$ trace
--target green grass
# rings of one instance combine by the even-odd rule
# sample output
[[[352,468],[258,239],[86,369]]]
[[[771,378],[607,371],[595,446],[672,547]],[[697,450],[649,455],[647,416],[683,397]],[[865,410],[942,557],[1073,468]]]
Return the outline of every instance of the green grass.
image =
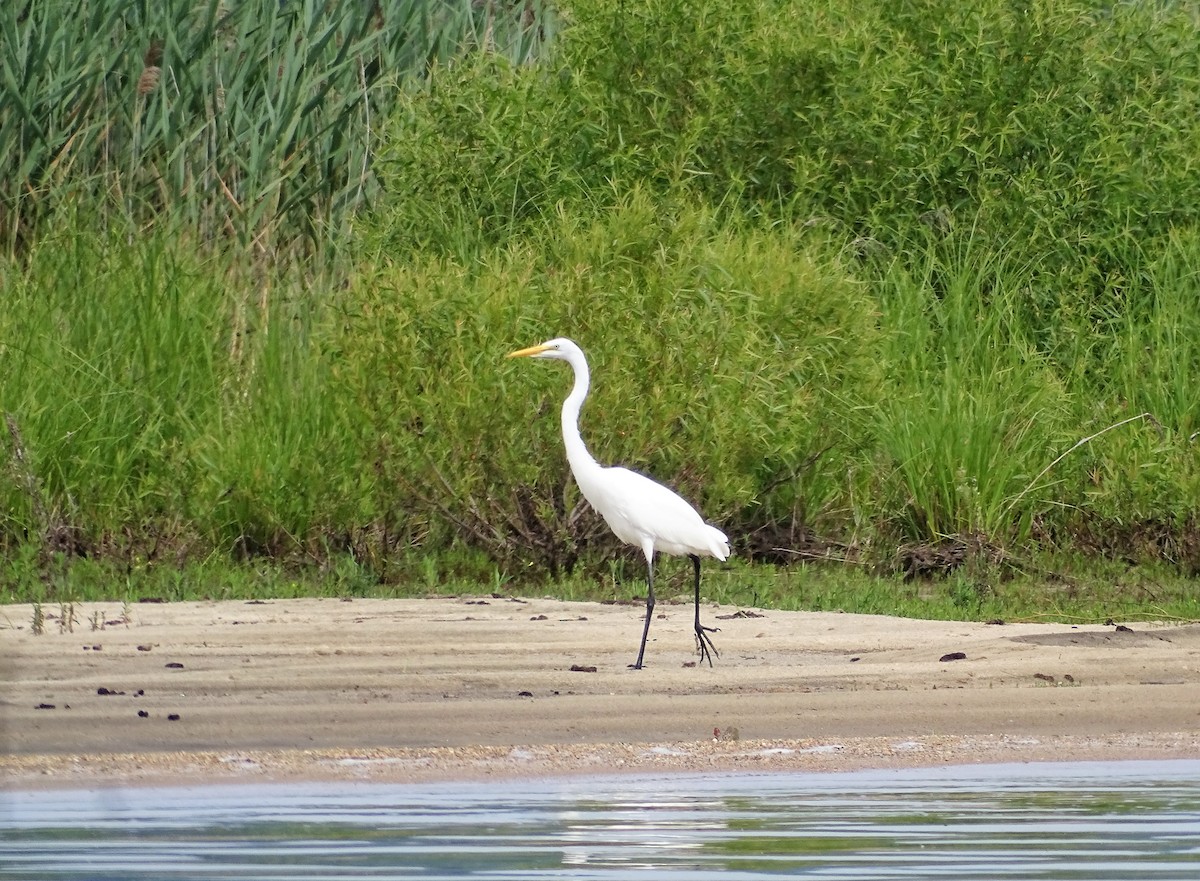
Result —
[[[912,618],[1016,623],[1050,621],[1076,623],[1190,621],[1200,620],[1200,603],[1191,580],[1166,565],[1134,567],[1057,558],[1058,571],[1030,564],[1027,571],[1015,574],[988,567],[968,567],[944,579],[907,581],[900,576],[874,574],[855,568],[805,565],[784,567],[753,565],[740,561],[704,567],[703,602],[720,604],[725,611],[754,608],[904,616]],[[131,608],[144,601],[274,600],[304,597],[355,598],[431,597],[452,595],[547,596],[568,601],[642,601],[645,595],[644,566],[637,559],[617,560],[602,574],[579,574],[555,581],[519,582],[493,566],[490,576],[474,574],[467,578],[447,575],[463,562],[445,558],[393,584],[381,584],[372,570],[343,557],[325,569],[294,569],[266,559],[247,564],[216,557],[183,565],[139,563],[120,567],[108,562],[59,558],[38,565],[29,560],[8,560],[0,569],[0,604],[37,603],[42,610],[43,628],[59,626],[45,623],[47,612],[57,617],[59,606],[73,606],[77,629],[86,629],[97,604],[127,603]],[[691,568],[679,559],[662,558],[657,569],[659,602],[691,605]]]
[[[1133,615],[1137,606],[1182,618],[1195,613],[1186,580],[1200,572],[1199,335],[1195,298],[1200,242],[1188,195],[1200,190],[1200,62],[1187,9],[1078,1],[795,3],[577,0],[562,10],[451,3],[394,7],[380,23],[365,4],[178,2],[158,5],[58,2],[0,17],[7,48],[0,71],[14,100],[0,105],[5,311],[0,316],[0,533],[7,597],[58,600],[72,592],[180,596],[488,589],[629,593],[639,568],[580,499],[562,453],[556,412],[571,378],[553,365],[506,362],[507,350],[566,334],[585,346],[595,375],[582,432],[598,459],[638,467],[679,489],[731,535],[739,565],[715,572],[710,588],[731,602],[943,616]],[[1160,593],[1133,579],[1147,571],[1168,585]]]

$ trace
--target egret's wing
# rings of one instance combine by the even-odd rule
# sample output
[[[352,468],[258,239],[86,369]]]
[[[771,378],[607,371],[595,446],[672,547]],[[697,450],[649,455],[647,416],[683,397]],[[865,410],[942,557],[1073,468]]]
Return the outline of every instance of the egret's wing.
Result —
[[[699,554],[724,559],[728,554],[728,545],[724,535],[717,529],[705,523],[698,511],[678,494],[640,473],[623,468],[605,468],[585,494],[591,504],[599,511],[615,534],[625,542],[641,547],[648,536],[657,550],[677,555]]]

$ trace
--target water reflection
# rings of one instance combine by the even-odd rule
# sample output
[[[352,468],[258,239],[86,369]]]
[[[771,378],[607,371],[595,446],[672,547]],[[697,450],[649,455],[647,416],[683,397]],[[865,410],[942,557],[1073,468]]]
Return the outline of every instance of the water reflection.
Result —
[[[141,879],[540,878],[605,879],[730,878],[977,879],[1200,879],[1200,761],[1018,765],[855,773],[626,777],[408,786],[379,784],[217,786],[0,794],[0,879]]]

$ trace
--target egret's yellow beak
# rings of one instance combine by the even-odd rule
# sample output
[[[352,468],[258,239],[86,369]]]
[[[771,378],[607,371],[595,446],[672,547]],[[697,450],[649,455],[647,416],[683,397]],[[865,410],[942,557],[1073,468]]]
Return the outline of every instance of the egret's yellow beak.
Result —
[[[543,344],[537,345],[511,352],[506,357],[510,358],[534,356],[546,351],[552,347]]]

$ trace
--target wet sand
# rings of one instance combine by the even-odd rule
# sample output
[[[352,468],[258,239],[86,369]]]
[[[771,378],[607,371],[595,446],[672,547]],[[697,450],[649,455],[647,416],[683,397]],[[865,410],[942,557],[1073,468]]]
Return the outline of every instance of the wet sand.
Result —
[[[691,604],[659,603],[643,670],[630,670],[641,628],[642,606],[470,597],[405,600],[321,599],[140,604],[124,609],[118,604],[82,604],[71,632],[50,617],[41,636],[31,633],[31,606],[0,606],[0,745],[0,787],[357,779],[411,781],[632,771],[823,770],[963,763],[1085,759],[1200,758],[1200,625],[1073,626],[1064,623],[996,624],[927,621],[850,614],[787,612],[705,605],[702,614],[721,653],[713,668],[695,664]]]

